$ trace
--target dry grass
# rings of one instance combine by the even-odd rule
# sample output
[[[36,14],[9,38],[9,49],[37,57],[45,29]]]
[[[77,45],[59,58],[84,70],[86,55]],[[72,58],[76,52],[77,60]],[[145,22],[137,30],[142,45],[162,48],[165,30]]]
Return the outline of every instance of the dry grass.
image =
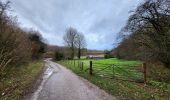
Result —
[[[170,83],[170,69],[167,68],[162,65],[163,64],[157,63],[153,64],[149,63],[147,65],[147,72],[149,79],[154,80],[156,80],[162,82]]]
[[[33,62],[26,65],[22,65],[22,66],[15,67],[8,71],[8,75],[7,73],[3,78],[0,79],[0,99],[3,100],[18,100],[25,91],[27,89],[28,89],[35,80],[36,78],[42,70],[43,68],[43,62],[41,61],[36,61],[38,62]]]

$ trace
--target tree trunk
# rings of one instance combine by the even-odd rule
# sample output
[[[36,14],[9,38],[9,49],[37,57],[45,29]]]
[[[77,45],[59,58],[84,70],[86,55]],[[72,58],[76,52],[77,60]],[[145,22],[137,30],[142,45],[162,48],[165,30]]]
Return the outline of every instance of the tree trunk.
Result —
[[[74,59],[74,43],[72,41],[71,46],[71,59]]]
[[[78,48],[78,59],[82,58],[81,57],[81,50],[82,49]]]
[[[74,47],[72,47],[71,50],[71,59],[74,59]]]

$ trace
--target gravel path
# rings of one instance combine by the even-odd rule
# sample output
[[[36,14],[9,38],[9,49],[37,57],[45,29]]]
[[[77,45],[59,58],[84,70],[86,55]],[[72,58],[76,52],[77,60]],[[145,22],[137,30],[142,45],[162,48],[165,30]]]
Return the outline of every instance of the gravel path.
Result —
[[[49,60],[46,60],[46,64],[47,68],[45,72],[44,71],[43,79],[40,86],[38,88],[33,94],[30,99],[33,100],[116,100],[116,98],[108,94],[94,85],[87,81],[88,80],[83,79],[76,75],[74,73],[62,66]]]

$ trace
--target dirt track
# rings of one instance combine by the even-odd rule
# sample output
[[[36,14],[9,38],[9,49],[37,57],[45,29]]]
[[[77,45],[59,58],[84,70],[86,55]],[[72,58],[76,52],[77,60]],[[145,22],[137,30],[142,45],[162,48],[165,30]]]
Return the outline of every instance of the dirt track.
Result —
[[[96,86],[92,84],[86,80],[81,78],[73,73],[69,70],[62,66],[49,60],[46,60],[46,64],[47,68],[45,72],[44,71],[43,79],[40,86],[38,88],[32,95],[29,99],[32,100],[116,100],[116,98],[108,94]]]

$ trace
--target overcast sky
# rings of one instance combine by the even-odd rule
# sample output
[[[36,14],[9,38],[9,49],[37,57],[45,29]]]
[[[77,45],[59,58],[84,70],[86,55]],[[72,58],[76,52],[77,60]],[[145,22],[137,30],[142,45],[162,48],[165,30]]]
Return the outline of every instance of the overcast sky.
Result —
[[[64,45],[63,36],[65,32],[68,27],[73,27],[84,34],[87,42],[87,48],[90,49],[96,49],[101,50],[110,49],[113,47],[113,43],[116,43],[116,38],[117,34],[120,30],[125,24],[127,20],[129,15],[129,11],[135,9],[138,4],[139,4],[141,0],[9,0],[13,3],[11,3],[11,7],[13,10],[13,14],[18,16],[18,20],[20,23],[21,27],[33,28],[41,32],[43,37],[47,40],[49,44],[57,45],[62,46]]]

